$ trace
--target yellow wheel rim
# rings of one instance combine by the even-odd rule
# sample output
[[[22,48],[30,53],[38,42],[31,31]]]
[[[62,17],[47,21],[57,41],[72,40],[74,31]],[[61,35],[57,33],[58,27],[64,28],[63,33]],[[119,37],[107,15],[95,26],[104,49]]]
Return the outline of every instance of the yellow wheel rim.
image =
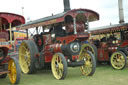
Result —
[[[111,58],[111,62],[112,66],[116,69],[122,69],[125,65],[125,59],[123,55],[119,52],[114,52],[116,53],[112,54]]]
[[[9,59],[8,67],[9,73],[9,77],[12,84],[14,84],[16,81],[17,77],[16,66],[14,62],[15,61],[11,59],[10,61]]]
[[[52,64],[51,62],[52,68],[52,72],[55,78],[57,79],[61,79],[63,75],[63,65],[61,56],[60,56],[57,54],[55,54],[52,59]]]
[[[92,62],[91,55],[89,55],[84,47],[83,45],[80,53],[79,60],[83,60],[84,59],[85,60],[85,64],[84,65],[80,67],[80,69],[83,75],[87,75],[86,76],[90,75],[90,74],[92,71],[93,66]]]
[[[28,73],[29,72],[29,68],[31,60],[30,51],[26,43],[24,42],[23,42],[20,47],[19,50],[19,62],[21,69],[24,73]]]

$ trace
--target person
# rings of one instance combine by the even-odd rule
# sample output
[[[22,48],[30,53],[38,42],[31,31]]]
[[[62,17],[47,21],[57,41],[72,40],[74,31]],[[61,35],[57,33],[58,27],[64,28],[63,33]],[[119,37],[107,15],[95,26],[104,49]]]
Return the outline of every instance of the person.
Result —
[[[107,41],[106,37],[103,37],[101,40],[101,42],[106,42]]]
[[[108,41],[110,41],[117,40],[117,39],[114,35],[110,35],[110,38],[109,36]]]
[[[123,36],[125,37],[125,40],[128,40],[128,32],[126,31]]]
[[[57,24],[51,32],[51,33],[55,33],[56,38],[57,37],[61,37],[65,36],[65,30],[62,29],[62,25],[61,24]]]

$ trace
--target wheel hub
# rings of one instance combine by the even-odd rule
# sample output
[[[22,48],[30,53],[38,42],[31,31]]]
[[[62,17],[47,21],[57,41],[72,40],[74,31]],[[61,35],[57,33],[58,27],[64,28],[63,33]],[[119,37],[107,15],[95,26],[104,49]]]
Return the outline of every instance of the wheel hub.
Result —
[[[56,68],[59,68],[59,66],[60,65],[56,64]]]
[[[86,66],[90,66],[90,62],[88,61],[86,61]]]

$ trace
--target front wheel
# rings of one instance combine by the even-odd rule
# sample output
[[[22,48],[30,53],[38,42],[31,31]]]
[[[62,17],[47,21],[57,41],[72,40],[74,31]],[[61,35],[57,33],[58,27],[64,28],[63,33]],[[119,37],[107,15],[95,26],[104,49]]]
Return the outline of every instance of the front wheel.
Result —
[[[79,59],[81,60],[85,60],[85,64],[84,65],[80,67],[80,69],[83,75],[87,76],[91,76],[95,73],[96,67],[96,63],[94,55],[89,51],[87,51],[84,49],[82,49],[80,53]]]
[[[83,46],[86,51],[90,51],[94,56],[97,63],[98,62],[97,58],[98,54],[97,55],[98,50],[97,52],[97,48],[94,44],[86,43],[88,44],[84,44],[83,43],[82,48]]]
[[[18,84],[20,80],[21,74],[20,76],[21,72],[20,67],[17,59],[13,57],[13,58],[10,59],[8,64],[9,78],[12,84]]]
[[[120,51],[116,51],[118,52],[114,52],[111,56],[110,61],[113,68],[119,70],[124,69],[126,67],[127,59],[126,55],[122,52]]]
[[[55,78],[60,80],[65,78],[67,74],[67,63],[65,58],[63,54],[61,53],[57,53],[55,54],[54,54],[52,59],[51,66],[53,75]]]

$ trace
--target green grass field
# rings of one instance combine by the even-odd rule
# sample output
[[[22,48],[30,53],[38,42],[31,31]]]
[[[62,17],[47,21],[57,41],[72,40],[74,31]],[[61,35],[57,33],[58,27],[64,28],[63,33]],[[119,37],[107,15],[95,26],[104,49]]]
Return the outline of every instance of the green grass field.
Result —
[[[66,80],[57,80],[52,76],[52,72],[50,71],[40,71],[35,74],[29,75],[22,74],[21,80],[19,85],[128,85],[128,68],[126,68],[123,70],[114,70],[111,66],[105,65],[101,65],[96,68],[96,71],[94,75],[92,76],[83,76],[80,71],[79,68],[68,68],[68,73],[66,78],[64,79]],[[11,85],[9,81],[9,80],[8,76],[6,79],[0,79],[0,85]]]

